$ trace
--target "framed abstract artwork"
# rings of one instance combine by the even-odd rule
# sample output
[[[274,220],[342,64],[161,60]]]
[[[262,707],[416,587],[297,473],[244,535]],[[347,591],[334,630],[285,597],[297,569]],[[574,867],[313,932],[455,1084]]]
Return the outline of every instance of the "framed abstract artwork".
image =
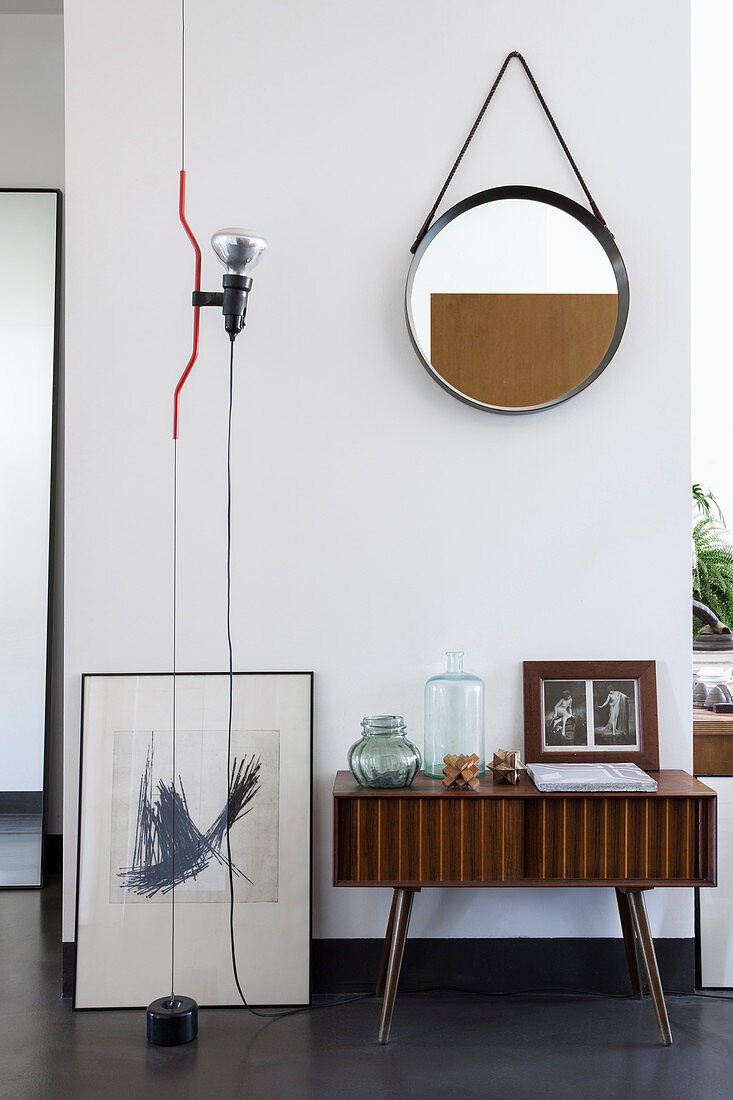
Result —
[[[175,783],[173,752],[173,679],[170,674],[86,675],[82,681],[82,725],[77,872],[75,1008],[144,1007],[170,985],[172,901],[175,897],[175,984],[203,1006],[241,1005],[232,974],[229,932],[229,872],[234,885],[234,924],[239,978],[251,1005],[304,1005],[310,1002],[312,766],[312,672],[235,674],[233,679],[231,769],[227,795],[228,674],[177,674],[176,679]],[[228,860],[226,829],[228,812],[232,864]]]
[[[524,662],[524,700],[525,758],[528,763],[567,763],[578,762],[633,763],[646,770],[659,770],[656,675],[655,661],[558,662]]]

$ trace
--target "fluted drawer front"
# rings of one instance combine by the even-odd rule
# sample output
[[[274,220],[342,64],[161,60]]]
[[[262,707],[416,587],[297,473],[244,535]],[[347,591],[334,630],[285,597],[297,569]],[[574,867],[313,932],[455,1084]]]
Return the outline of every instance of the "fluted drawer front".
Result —
[[[391,798],[337,800],[337,855],[336,880],[363,882],[485,882],[515,880],[523,876],[522,826],[524,807],[522,802],[509,803],[503,800],[463,799],[401,799]]]
[[[335,800],[336,828],[334,882],[344,884],[507,884],[568,882],[580,885],[607,882],[688,883],[715,880],[714,802],[697,798],[569,796],[518,798],[369,796]]]
[[[707,818],[700,801],[689,799],[658,799],[576,798],[538,799],[525,805],[525,876],[530,879],[604,879],[625,880],[694,879],[706,876]]]

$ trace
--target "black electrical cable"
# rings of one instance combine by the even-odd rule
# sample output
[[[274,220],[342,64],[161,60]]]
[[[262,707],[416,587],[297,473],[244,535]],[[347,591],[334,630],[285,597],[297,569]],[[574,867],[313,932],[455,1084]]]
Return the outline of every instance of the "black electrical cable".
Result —
[[[589,990],[557,988],[536,988],[513,990],[488,991],[468,989],[457,987],[445,987],[439,986],[400,991],[400,997],[433,993],[452,993],[466,996],[495,997],[543,996],[558,997],[585,997],[599,999],[613,999],[628,1000],[632,999],[629,993],[607,993]],[[683,997],[697,999],[712,999],[724,1001],[733,1001],[733,995],[728,997],[699,991],[690,992],[670,990],[664,990],[665,997]]]
[[[176,690],[177,652],[176,648],[177,634],[177,438],[174,434],[173,491],[173,568],[172,649],[172,766],[171,770],[172,784],[171,816],[171,982],[170,1005],[174,1005],[175,927],[175,865],[176,777]],[[181,171],[185,166],[184,160],[185,140],[185,0],[181,0]]]
[[[322,1005],[305,1006],[278,1012],[263,1012],[253,1008],[248,1004],[239,979],[237,963],[234,924],[235,897],[230,832],[231,762],[233,702],[233,652],[231,632],[231,552],[232,544],[231,521],[231,457],[233,390],[234,339],[230,345],[227,447],[226,570],[226,623],[228,654],[228,715],[227,738],[227,799],[226,834],[229,898],[229,926],[232,969],[237,991],[245,1008],[254,1015],[265,1018],[279,1018],[322,1008],[334,1007],[369,998],[375,994],[362,994]]]
[[[724,1001],[733,1001],[733,995],[727,996],[701,991],[695,991],[691,993],[682,991],[665,991],[665,996],[686,997],[692,997],[696,999],[712,999]]]

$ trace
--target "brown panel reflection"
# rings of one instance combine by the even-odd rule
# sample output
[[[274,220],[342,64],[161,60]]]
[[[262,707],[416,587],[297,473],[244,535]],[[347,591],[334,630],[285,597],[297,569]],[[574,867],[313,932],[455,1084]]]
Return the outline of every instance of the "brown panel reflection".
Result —
[[[443,379],[466,396],[489,405],[519,407],[541,404],[561,397],[583,382],[599,365],[613,337],[618,315],[617,294],[531,294],[436,293],[431,295],[431,364]]]

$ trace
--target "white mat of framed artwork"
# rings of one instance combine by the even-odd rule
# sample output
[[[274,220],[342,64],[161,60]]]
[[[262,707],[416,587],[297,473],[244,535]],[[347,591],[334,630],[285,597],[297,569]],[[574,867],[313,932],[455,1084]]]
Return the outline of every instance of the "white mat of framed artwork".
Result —
[[[698,896],[701,974],[701,984],[703,988],[733,988],[733,777],[709,776],[702,775],[700,780],[718,793],[718,888],[699,888]]]
[[[77,900],[75,1008],[143,1007],[170,990],[172,779],[172,677],[168,675],[98,675],[84,677]],[[235,928],[239,976],[249,1003],[256,1005],[306,1005],[310,1000],[311,892],[311,673],[238,674],[234,677],[232,746],[242,810],[230,830],[235,889]],[[176,689],[175,991],[208,1006],[239,1005],[230,959],[228,871],[224,813],[227,799],[226,747],[228,712],[228,676],[179,674]]]

